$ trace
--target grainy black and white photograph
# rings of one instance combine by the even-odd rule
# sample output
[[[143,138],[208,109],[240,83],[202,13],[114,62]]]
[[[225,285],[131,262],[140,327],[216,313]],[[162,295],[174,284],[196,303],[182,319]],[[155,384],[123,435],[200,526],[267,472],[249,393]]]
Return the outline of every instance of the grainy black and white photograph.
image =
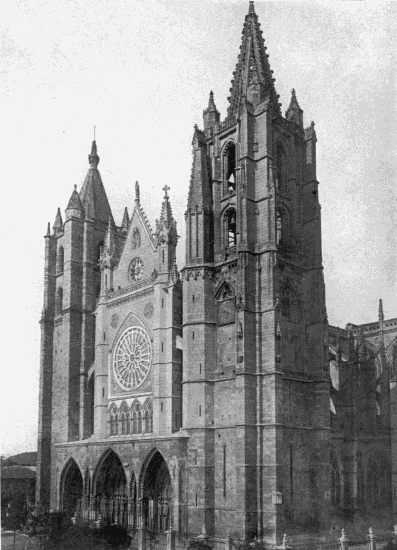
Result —
[[[106,550],[112,548],[142,550],[397,550],[397,2],[336,1],[160,0],[5,0],[0,4],[1,48],[1,160],[3,179],[3,351],[1,416],[1,546],[16,550]]]

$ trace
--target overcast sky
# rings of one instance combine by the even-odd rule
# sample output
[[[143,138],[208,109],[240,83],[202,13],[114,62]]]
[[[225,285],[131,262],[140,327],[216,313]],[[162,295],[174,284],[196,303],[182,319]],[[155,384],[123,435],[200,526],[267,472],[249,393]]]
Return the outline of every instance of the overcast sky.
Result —
[[[3,0],[0,7],[2,33],[1,70],[1,132],[3,289],[2,404],[2,452],[8,454],[36,449],[40,330],[39,321],[43,298],[43,237],[49,220],[53,224],[58,205],[63,214],[75,183],[80,189],[89,165],[87,158],[96,124],[100,170],[116,222],[120,223],[124,207],[133,208],[135,180],[140,182],[142,204],[153,226],[160,213],[163,186],[167,182],[181,238],[178,255],[180,268],[184,257],[184,218],[191,167],[191,142],[194,123],[202,127],[202,111],[207,106],[209,90],[214,90],[216,105],[225,118],[231,78],[237,59],[248,2],[196,0],[141,1],[133,0]],[[378,298],[383,297],[386,318],[397,317],[397,219],[396,148],[397,126],[396,99],[397,3],[335,2],[255,2],[284,112],[289,105],[291,88],[295,88],[307,127],[314,119],[318,138],[317,160],[323,227],[323,251],[329,323],[340,326],[377,320]]]

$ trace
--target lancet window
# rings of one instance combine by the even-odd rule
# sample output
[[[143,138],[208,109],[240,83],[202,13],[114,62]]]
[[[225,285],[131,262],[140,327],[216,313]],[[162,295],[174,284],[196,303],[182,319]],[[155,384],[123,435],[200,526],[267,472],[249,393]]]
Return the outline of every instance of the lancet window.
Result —
[[[145,433],[152,433],[153,431],[153,408],[151,399],[148,399],[145,404],[144,409],[144,429]]]
[[[276,147],[276,187],[282,192],[286,193],[287,183],[287,174],[286,159],[287,159],[284,146],[279,142]]]
[[[342,491],[341,482],[342,481],[340,467],[338,459],[334,450],[331,450],[331,504],[334,506],[341,506]]]
[[[62,287],[59,287],[57,291],[56,297],[55,312],[56,315],[60,315],[62,314],[63,306],[63,291]]]
[[[137,401],[133,404],[132,409],[132,432],[133,434],[137,434],[142,433],[142,412],[140,404]]]
[[[236,147],[234,143],[230,142],[225,148],[224,161],[224,172],[226,184],[226,192],[230,194],[235,192],[236,186]]]
[[[130,433],[130,416],[126,403],[124,402],[121,406],[119,416],[120,416],[121,434],[122,435],[126,435]]]
[[[229,208],[225,214],[224,219],[224,238],[225,248],[229,248],[235,246],[237,241],[237,237],[236,210],[233,208]]]
[[[108,421],[109,427],[109,436],[118,435],[118,423],[119,419],[118,412],[116,405],[113,405],[110,410],[109,415]]]
[[[63,246],[60,246],[57,257],[57,274],[62,273],[63,273],[64,269],[64,250]]]

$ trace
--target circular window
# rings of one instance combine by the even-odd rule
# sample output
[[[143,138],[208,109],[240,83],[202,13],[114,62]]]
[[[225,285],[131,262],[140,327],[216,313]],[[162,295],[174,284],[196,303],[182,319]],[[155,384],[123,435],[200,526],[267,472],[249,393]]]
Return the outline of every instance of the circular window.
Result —
[[[140,280],[141,280],[143,272],[143,263],[141,259],[139,258],[135,258],[131,263],[129,267],[129,276],[132,282],[136,282]]]
[[[119,339],[115,349],[113,365],[114,374],[117,382],[123,390],[131,390],[136,388],[142,384],[148,375],[151,363],[151,346],[149,337],[144,329],[136,327],[130,327],[123,332]]]

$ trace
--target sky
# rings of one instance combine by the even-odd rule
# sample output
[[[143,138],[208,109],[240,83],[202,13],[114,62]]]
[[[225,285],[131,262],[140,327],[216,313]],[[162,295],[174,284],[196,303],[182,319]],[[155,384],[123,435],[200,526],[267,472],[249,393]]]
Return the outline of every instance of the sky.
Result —
[[[248,1],[184,0],[3,0],[0,5],[1,49],[1,99],[0,138],[3,199],[2,204],[3,279],[1,453],[8,454],[37,449],[37,435],[40,334],[39,321],[43,302],[44,236],[49,221],[53,225],[58,205],[63,214],[75,184],[80,189],[87,170],[94,125],[100,160],[99,167],[116,222],[120,223],[125,205],[132,211],[135,180],[140,182],[141,203],[153,227],[160,212],[164,184],[169,185],[171,201],[181,237],[178,252],[178,267],[184,266],[184,219],[191,168],[191,145],[194,123],[202,127],[202,111],[207,107],[209,91],[213,89],[217,108],[225,118],[231,78],[236,64]],[[322,241],[329,324],[345,327],[348,322],[359,324],[377,320],[379,298],[383,298],[385,318],[397,317],[397,162],[396,149],[397,127],[397,3],[350,1],[326,2],[255,2],[283,111],[287,108],[294,87],[308,127],[315,120],[317,136],[317,173],[322,214]]]

